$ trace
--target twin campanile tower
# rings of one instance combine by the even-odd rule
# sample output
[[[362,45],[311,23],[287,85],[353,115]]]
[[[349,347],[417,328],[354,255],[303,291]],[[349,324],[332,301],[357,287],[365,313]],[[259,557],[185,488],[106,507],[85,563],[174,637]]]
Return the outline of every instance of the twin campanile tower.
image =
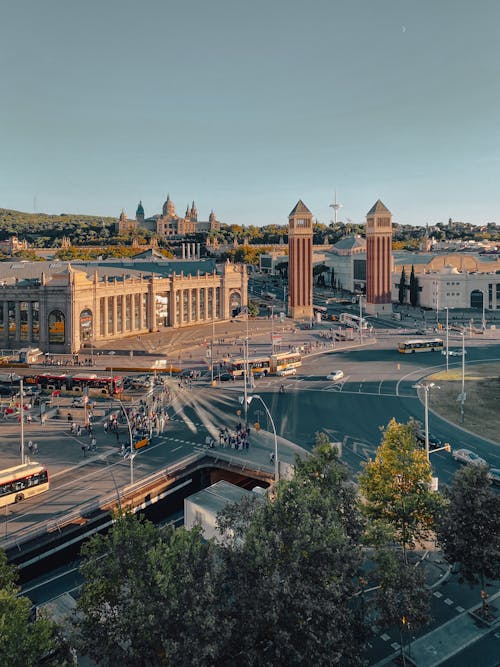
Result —
[[[391,292],[392,252],[392,214],[379,199],[368,213],[366,219],[366,311],[373,315],[392,313]],[[313,215],[300,199],[288,217],[288,245],[289,255],[288,278],[289,283],[288,314],[294,319],[311,321],[313,316],[313,277],[312,273],[313,261],[312,255],[313,245]]]

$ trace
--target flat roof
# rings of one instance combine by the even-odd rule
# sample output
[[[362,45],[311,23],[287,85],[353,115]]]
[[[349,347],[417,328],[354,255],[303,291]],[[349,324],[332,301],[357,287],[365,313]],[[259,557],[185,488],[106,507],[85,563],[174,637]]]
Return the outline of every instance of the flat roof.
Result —
[[[222,511],[227,505],[238,502],[244,497],[253,496],[253,492],[242,488],[223,480],[220,480],[211,486],[186,498],[186,501],[201,507],[209,511],[215,515]]]

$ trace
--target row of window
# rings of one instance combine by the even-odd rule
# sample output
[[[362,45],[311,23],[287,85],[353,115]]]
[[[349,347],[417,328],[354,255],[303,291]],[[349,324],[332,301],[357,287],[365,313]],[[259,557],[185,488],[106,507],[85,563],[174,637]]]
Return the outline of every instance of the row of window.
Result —
[[[8,483],[0,486],[0,496],[7,495],[13,493],[17,493],[29,488],[48,482],[48,475],[47,471],[42,471],[42,472],[14,481]]]

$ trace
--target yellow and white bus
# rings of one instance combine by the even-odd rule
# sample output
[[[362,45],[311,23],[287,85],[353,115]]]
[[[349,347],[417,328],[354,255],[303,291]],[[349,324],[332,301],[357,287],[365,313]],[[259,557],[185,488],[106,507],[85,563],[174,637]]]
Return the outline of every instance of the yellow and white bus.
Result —
[[[400,353],[410,353],[430,351],[442,351],[444,346],[442,339],[413,339],[399,342],[398,348]]]
[[[271,355],[270,360],[270,365],[271,373],[275,374],[286,369],[297,368],[302,365],[302,358],[300,353],[296,352],[283,352]]]
[[[19,502],[23,500],[48,490],[49,488],[49,477],[47,469],[39,463],[35,462],[28,463],[0,470],[0,507]]]

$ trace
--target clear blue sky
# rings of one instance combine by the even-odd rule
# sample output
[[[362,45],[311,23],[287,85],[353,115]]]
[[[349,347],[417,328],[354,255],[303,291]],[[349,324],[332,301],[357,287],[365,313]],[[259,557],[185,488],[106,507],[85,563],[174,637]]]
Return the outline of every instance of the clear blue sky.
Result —
[[[0,206],[32,212],[35,198],[38,211],[118,215],[123,207],[131,218],[141,198],[147,215],[159,212],[168,192],[180,214],[194,198],[201,218],[206,220],[212,207],[222,222],[244,224],[283,223],[299,197],[322,223],[331,221],[334,189],[344,206],[340,218],[360,222],[379,196],[400,223],[423,224],[454,218],[479,224],[499,220],[500,142],[500,4],[499,0],[156,0],[4,0],[0,4]]]

